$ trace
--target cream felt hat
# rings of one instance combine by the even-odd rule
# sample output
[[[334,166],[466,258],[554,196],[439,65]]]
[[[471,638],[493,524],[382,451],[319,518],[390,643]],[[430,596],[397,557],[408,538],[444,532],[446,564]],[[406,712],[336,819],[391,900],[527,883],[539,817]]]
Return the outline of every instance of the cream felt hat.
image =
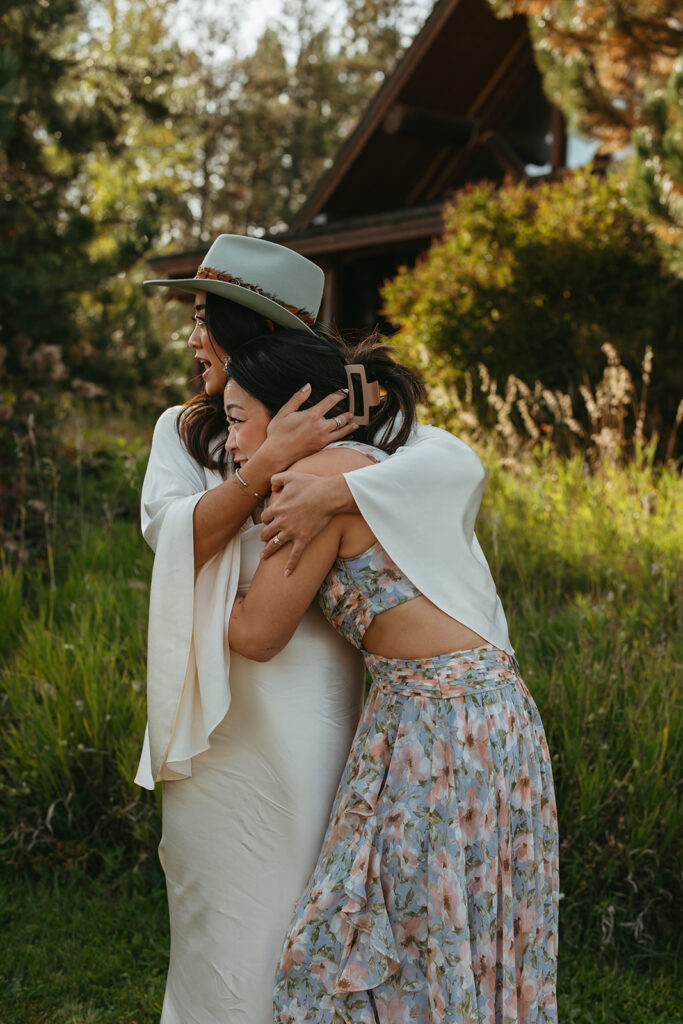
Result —
[[[148,280],[143,284],[172,287],[191,292],[205,291],[231,300],[260,314],[281,326],[312,329],[321,303],[324,281],[323,271],[311,261],[292,250],[278,244],[254,237],[223,234],[218,236],[209,249],[194,278],[180,279]]]

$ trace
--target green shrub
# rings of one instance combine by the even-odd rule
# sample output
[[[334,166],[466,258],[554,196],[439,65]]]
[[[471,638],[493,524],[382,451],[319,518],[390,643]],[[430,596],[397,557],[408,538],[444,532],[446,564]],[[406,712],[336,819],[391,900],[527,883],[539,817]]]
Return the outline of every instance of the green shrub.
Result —
[[[400,329],[395,340],[405,358],[421,367],[430,386],[463,381],[465,371],[475,371],[480,361],[499,382],[514,374],[532,388],[536,380],[542,380],[546,388],[575,391],[585,380],[594,385],[603,371],[602,345],[613,345],[632,377],[637,374],[648,345],[656,355],[650,390],[652,427],[661,435],[670,428],[683,390],[683,282],[666,269],[648,223],[628,206],[617,178],[602,179],[584,170],[559,181],[501,188],[478,185],[459,194],[445,212],[443,235],[412,269],[404,268],[384,288],[384,315]]]

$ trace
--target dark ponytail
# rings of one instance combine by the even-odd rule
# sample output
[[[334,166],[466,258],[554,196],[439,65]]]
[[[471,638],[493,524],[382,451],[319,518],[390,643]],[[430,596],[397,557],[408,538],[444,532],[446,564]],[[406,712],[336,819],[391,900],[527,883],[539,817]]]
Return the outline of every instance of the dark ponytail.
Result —
[[[230,357],[228,375],[247,392],[263,403],[271,414],[275,414],[304,383],[311,383],[311,393],[304,407],[313,405],[332,392],[347,386],[345,365],[351,363],[363,364],[368,382],[377,381],[383,392],[380,404],[370,410],[370,424],[358,426],[352,438],[377,446],[390,454],[407,441],[415,422],[417,403],[427,399],[424,386],[417,373],[393,360],[390,346],[377,330],[355,345],[335,335],[315,335],[303,330],[276,327],[274,331],[260,336],[239,347]],[[331,418],[349,409],[349,398],[345,395],[327,415]]]

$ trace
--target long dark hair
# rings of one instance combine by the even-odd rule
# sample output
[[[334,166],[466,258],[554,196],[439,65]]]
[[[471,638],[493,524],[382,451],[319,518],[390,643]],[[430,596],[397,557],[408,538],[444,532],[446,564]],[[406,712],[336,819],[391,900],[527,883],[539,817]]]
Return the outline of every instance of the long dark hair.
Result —
[[[227,472],[228,457],[224,447],[226,426],[222,395],[210,396],[203,392],[184,403],[177,425],[180,436],[189,453],[203,466],[218,471],[225,477]],[[271,322],[261,315],[228,299],[207,292],[205,315],[211,346],[217,345],[230,356],[243,344],[269,330]]]
[[[315,335],[303,330],[276,327],[272,332],[266,333],[240,346],[230,357],[227,374],[248,393],[262,402],[273,416],[305,382],[311,384],[311,393],[304,407],[315,404],[327,395],[348,384],[344,364],[355,363],[364,365],[368,382],[377,381],[384,392],[381,402],[371,410],[369,424],[358,427],[351,437],[372,444],[391,454],[406,442],[415,423],[417,403],[426,399],[425,387],[416,373],[393,359],[390,347],[377,331],[355,344],[346,343],[338,336]],[[349,398],[345,396],[327,415],[331,418],[349,409]]]

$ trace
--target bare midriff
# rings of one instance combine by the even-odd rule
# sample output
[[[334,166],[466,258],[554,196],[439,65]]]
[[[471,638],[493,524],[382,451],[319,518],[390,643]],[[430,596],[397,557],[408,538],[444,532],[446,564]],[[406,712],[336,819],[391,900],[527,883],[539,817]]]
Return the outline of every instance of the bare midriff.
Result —
[[[441,610],[423,595],[376,615],[364,636],[363,645],[365,650],[381,657],[403,659],[427,658],[462,650],[470,650],[488,643],[479,634]]]

